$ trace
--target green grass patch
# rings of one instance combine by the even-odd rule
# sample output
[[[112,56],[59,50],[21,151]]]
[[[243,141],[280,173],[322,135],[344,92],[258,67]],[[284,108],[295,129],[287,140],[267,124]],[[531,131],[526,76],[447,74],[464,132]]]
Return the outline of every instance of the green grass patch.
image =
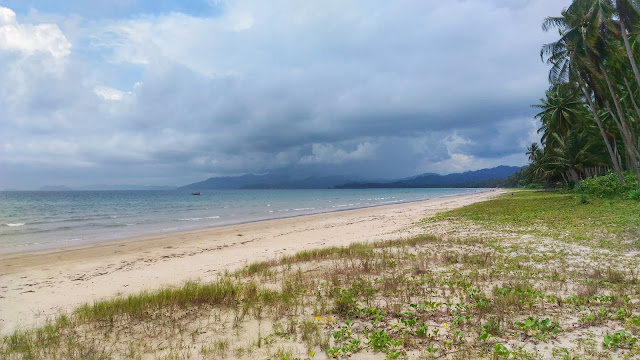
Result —
[[[491,201],[479,203],[440,214],[427,221],[458,220],[467,220],[475,222],[494,230],[507,230],[525,234],[531,234],[582,242],[586,245],[594,245],[614,249],[629,249],[639,246],[637,242],[625,242],[613,240],[637,240],[640,233],[640,202],[632,200],[618,199],[590,198],[583,205],[579,195],[563,193],[524,191],[516,191]]]

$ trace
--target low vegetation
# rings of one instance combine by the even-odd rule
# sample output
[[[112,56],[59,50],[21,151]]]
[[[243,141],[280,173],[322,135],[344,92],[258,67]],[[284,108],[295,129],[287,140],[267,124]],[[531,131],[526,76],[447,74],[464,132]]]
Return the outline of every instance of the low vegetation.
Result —
[[[607,175],[585,179],[579,182],[575,188],[575,192],[587,195],[603,198],[626,198],[639,201],[640,197],[635,194],[640,194],[640,190],[638,187],[638,182],[632,173],[625,173],[624,176],[625,184],[620,184],[617,176],[613,173],[606,174]]]
[[[0,348],[1,359],[217,359],[226,358],[299,359],[346,358],[354,356],[394,359],[476,359],[578,359],[637,358],[640,354],[640,274],[638,266],[638,225],[640,221],[640,201],[591,197],[584,203],[577,194],[518,192],[424,220],[420,225],[428,235],[396,241],[376,242],[308,251],[266,262],[249,264],[240,270],[223,274],[213,283],[190,282],[178,287],[85,305],[70,314],[61,315],[40,328],[19,330],[3,339]]]

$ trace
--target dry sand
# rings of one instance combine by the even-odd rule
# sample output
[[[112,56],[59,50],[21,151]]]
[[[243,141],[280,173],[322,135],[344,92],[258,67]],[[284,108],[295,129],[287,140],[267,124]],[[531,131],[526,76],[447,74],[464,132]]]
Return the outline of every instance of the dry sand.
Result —
[[[128,239],[74,248],[5,255],[0,256],[0,334],[7,334],[18,328],[30,327],[87,302],[154,289],[169,285],[179,285],[188,280],[213,280],[220,271],[236,269],[246,264],[308,249],[332,246],[343,246],[355,242],[375,241],[406,237],[420,233],[420,228],[414,223],[437,213],[492,198],[504,192],[499,189],[483,193],[441,198],[409,203],[267,221],[202,230]]]

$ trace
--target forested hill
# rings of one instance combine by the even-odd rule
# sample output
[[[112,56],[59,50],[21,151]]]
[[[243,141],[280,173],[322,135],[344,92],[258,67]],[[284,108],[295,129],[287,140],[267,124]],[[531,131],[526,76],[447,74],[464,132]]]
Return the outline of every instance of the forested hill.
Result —
[[[383,182],[373,180],[365,181],[339,176],[295,178],[288,174],[280,173],[258,175],[250,174],[232,177],[216,177],[181,187],[181,189],[195,190],[214,189],[314,189],[329,188],[344,189],[367,188],[413,188],[426,187],[430,188],[441,187],[499,187],[516,186],[517,182],[510,182],[507,178],[520,171],[521,167],[505,166],[500,166],[493,168],[446,175],[441,175],[429,173],[398,180]]]
[[[512,166],[499,166],[494,168],[443,175],[429,173],[420,175],[405,179],[389,182],[380,183],[354,182],[336,186],[335,188],[342,189],[375,188],[429,188],[452,187],[499,187],[516,186],[508,178],[520,171],[523,168]]]

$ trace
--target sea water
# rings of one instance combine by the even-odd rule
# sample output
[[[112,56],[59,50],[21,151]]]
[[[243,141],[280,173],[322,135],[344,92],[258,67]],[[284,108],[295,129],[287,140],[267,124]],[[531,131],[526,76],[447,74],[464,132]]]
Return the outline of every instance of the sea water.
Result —
[[[68,247],[131,237],[193,230],[272,219],[424,200],[439,197],[474,193],[484,190],[478,189],[369,189],[347,190],[326,189],[322,190],[217,190],[203,191],[198,197],[187,191],[67,191],[0,192],[0,253],[7,253]]]

